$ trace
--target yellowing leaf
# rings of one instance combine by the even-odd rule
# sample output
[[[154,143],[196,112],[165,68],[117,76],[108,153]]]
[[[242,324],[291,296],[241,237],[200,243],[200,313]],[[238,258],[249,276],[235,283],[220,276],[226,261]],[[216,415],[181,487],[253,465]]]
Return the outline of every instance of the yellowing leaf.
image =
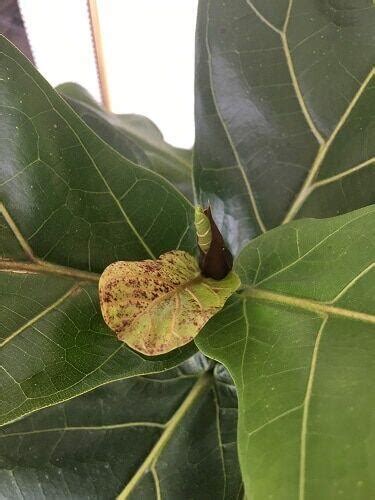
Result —
[[[219,281],[202,276],[195,258],[184,251],[172,251],[162,255],[159,259],[136,262],[117,261],[106,268],[99,281],[99,293],[102,312],[105,321],[110,328],[117,333],[118,338],[135,350],[147,355],[157,355],[166,353],[193,340],[203,326],[224,304],[227,299],[240,285],[240,281],[236,273],[230,272],[225,279]]]

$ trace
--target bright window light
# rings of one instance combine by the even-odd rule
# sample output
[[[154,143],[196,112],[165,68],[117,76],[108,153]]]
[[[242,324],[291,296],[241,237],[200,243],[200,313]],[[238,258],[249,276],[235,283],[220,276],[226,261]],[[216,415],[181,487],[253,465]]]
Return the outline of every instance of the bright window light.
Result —
[[[97,0],[100,19],[112,110],[118,113],[136,113],[145,115],[157,124],[168,142],[181,147],[191,147],[194,140],[194,49],[195,23],[198,0]],[[67,81],[74,81],[84,86],[98,99],[99,93],[87,11],[86,0],[19,0],[20,5],[38,69],[54,85]]]

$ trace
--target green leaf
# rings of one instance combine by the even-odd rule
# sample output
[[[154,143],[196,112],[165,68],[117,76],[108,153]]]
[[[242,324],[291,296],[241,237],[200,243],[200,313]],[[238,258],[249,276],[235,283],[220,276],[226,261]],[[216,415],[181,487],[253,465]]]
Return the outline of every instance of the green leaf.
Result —
[[[152,121],[145,117],[133,114],[121,115],[105,111],[84,88],[74,83],[65,83],[55,88],[67,101],[85,122],[104,140],[122,155],[134,162],[160,174],[171,182],[191,200],[193,200],[192,175],[192,151],[174,147],[165,142],[160,131]]]
[[[151,356],[167,353],[192,341],[202,327],[217,311],[221,309],[226,301],[241,285],[236,273],[230,272],[222,281],[202,276],[197,259],[186,252],[174,251],[163,254],[158,260],[146,260],[139,262],[116,262],[107,267],[100,279],[99,290],[101,309],[105,322],[117,335],[119,339],[138,352]]]
[[[235,265],[244,287],[244,292],[228,301],[226,307],[209,322],[196,339],[197,346],[206,354],[224,363],[232,375],[238,391],[239,403],[239,420],[238,437],[240,461],[247,493],[253,499],[275,498],[288,500],[292,498],[330,500],[336,498],[368,500],[374,493],[375,441],[371,432],[375,403],[373,387],[375,340],[374,273],[375,205],[333,219],[296,221],[257,238],[242,251]]]
[[[136,378],[111,384],[68,402],[43,410],[9,426],[0,433],[0,470],[1,492],[4,497],[14,499],[43,497],[60,498],[112,499],[120,494],[120,498],[146,499],[165,498],[221,498],[225,500],[237,500],[241,491],[241,477],[237,461],[235,431],[237,399],[235,391],[230,379],[218,364],[213,372],[207,372],[207,361],[201,356],[197,356],[178,368],[158,376]]]
[[[191,345],[159,358],[145,359],[127,348],[125,344],[118,342],[115,336],[106,326],[101,316],[98,295],[98,276],[93,274],[44,263],[36,263],[25,260],[1,260],[0,285],[0,385],[1,389],[0,408],[0,425],[12,421],[27,413],[78,395],[102,384],[126,377],[159,371],[178,364],[195,351]],[[6,239],[9,248],[16,243]]]
[[[58,264],[99,272],[113,260],[156,257],[168,250],[179,248],[192,252],[195,246],[193,223],[194,214],[191,205],[162,177],[123,158],[93,133],[15,48],[2,38],[0,42],[1,52],[0,60],[1,152],[1,178],[0,197],[21,232],[37,256]]]
[[[99,275],[107,265],[116,260],[139,260],[156,256],[173,249],[181,249],[192,253],[195,249],[194,208],[162,177],[131,162],[117,153],[92,132],[17,50],[2,37],[0,43],[0,331],[0,425],[13,420],[27,413],[75,396],[110,381],[138,374],[160,371],[176,365],[196,351],[192,345],[151,361],[143,358],[120,343],[105,325],[100,314],[97,286]]]
[[[223,1],[201,0],[198,18],[197,43],[195,181],[199,200],[204,204],[210,201],[215,216],[234,253],[249,239],[294,217],[327,217],[350,211],[375,202],[374,181],[374,117],[375,93],[372,66],[375,56],[374,30],[375,12],[372,0],[350,0],[336,9],[327,2],[312,2],[308,0],[241,0]]]

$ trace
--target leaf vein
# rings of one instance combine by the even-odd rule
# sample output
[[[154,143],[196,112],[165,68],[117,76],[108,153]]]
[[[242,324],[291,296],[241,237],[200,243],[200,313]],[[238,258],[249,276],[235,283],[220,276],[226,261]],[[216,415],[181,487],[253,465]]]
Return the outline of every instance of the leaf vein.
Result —
[[[0,343],[0,348],[4,347],[7,344],[26,329],[34,325],[34,324],[59,306],[80,288],[80,284],[74,284],[69,290],[53,303],[47,307],[42,311],[38,314],[32,318],[19,328],[13,332],[5,339]]]
[[[317,335],[313,351],[309,375],[306,388],[306,392],[303,404],[303,409],[301,429],[300,456],[299,488],[299,500],[304,500],[305,496],[306,470],[306,457],[307,435],[308,418],[314,380],[315,375],[320,344],[322,336],[328,317],[326,317],[322,322]]]

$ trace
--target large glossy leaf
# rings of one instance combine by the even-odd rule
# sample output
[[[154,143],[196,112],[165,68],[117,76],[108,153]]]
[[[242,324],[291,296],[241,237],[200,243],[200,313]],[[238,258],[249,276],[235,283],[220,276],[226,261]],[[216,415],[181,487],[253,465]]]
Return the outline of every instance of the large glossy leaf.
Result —
[[[151,362],[132,352],[119,342],[104,324],[99,311],[97,285],[98,273],[115,260],[137,260],[158,256],[166,251],[178,248],[194,252],[193,210],[185,198],[160,176],[135,164],[121,156],[91,131],[20,53],[2,37],[0,43],[0,329],[0,424],[8,422],[38,408],[67,399],[109,381],[136,374],[158,371],[175,365],[194,352],[192,346]]]
[[[34,410],[60,402],[110,381],[145,373],[160,371],[179,363],[194,351],[191,346],[152,360],[144,358],[130,350],[111,332],[102,319],[99,306],[97,283],[81,281],[58,275],[31,272],[28,267],[26,272],[4,271],[0,273],[0,323],[1,327],[0,344],[0,424],[6,423]]]
[[[0,467],[1,495],[6,499],[41,498],[111,499],[115,498],[148,499],[206,498],[232,500],[241,498],[241,477],[237,461],[235,429],[237,403],[235,389],[223,368],[218,365],[209,374],[207,362],[201,357],[195,357],[175,370],[167,372],[161,376],[141,377],[114,383],[68,402],[44,410],[6,428],[0,434]]]
[[[168,250],[179,248],[192,252],[194,246],[194,232],[190,230],[193,213],[190,204],[161,177],[123,158],[91,131],[16,49],[3,38],[0,43],[1,53],[0,59],[1,153],[1,199],[25,238],[37,256],[58,264],[96,271],[100,271],[113,260],[155,257]]]
[[[375,405],[373,382],[375,375],[375,303],[374,299],[375,279],[375,207],[371,206],[333,219],[296,221],[257,238],[242,251],[235,266],[244,286],[242,294],[230,300],[224,309],[209,322],[197,338],[197,344],[206,354],[224,363],[234,378],[239,398],[239,423],[238,436],[240,460],[245,484],[249,498],[262,500],[268,498],[309,500],[355,499],[366,500],[373,497],[375,486],[373,471],[375,466],[375,435],[373,431],[373,420]]]
[[[375,56],[375,10],[372,0],[324,1],[298,0],[235,0],[229,1],[201,0],[198,19],[197,44],[195,180],[199,199],[211,201],[214,212],[234,252],[252,237],[296,216],[327,217],[362,207],[375,202],[374,155],[374,118],[375,94],[372,67]]]
[[[86,123],[103,139],[117,151],[134,162],[160,174],[169,180],[190,199],[193,199],[192,178],[192,151],[174,147],[165,142],[160,131],[152,121],[142,116],[133,114],[120,115],[105,111],[84,88],[77,84],[71,83],[60,84],[56,89],[63,96]]]

